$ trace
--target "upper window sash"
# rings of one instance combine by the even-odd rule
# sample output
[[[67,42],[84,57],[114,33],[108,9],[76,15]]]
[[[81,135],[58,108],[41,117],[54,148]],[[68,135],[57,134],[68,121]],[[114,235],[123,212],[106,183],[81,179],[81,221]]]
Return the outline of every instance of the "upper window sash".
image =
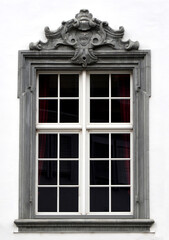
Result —
[[[97,71],[99,72],[86,72],[87,86],[86,95],[88,100],[87,103],[88,114],[87,117],[87,129],[133,129],[133,77],[131,72],[127,71],[113,71],[109,72],[107,71],[103,72]],[[121,89],[117,86],[121,84],[122,88]],[[100,77],[103,76],[103,79]],[[117,85],[114,87],[112,86]]]

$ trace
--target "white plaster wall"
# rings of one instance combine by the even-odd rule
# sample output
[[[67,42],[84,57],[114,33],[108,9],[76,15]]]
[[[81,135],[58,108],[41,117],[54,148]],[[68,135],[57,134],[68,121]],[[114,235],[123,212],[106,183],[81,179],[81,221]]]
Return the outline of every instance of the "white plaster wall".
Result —
[[[169,239],[168,235],[169,227],[169,130],[169,62],[168,58],[169,54],[169,0],[88,0],[83,1],[73,0],[0,0],[0,107],[0,194],[0,239],[7,240],[38,239],[52,240],[56,239],[61,240],[76,240],[80,238],[82,240],[103,240],[165,240]],[[18,137],[19,127],[19,100],[16,98],[17,94],[17,51],[28,49],[28,46],[31,41],[44,40],[43,30],[46,25],[55,30],[60,26],[61,21],[71,19],[81,8],[88,8],[93,15],[101,20],[106,20],[112,28],[116,29],[120,26],[124,26],[126,30],[125,39],[139,40],[140,44],[140,49],[151,49],[152,53],[152,97],[150,100],[150,195],[151,217],[155,222],[151,233],[139,234],[37,234],[21,234],[13,233],[16,229],[13,222],[18,216],[18,157],[19,141]]]

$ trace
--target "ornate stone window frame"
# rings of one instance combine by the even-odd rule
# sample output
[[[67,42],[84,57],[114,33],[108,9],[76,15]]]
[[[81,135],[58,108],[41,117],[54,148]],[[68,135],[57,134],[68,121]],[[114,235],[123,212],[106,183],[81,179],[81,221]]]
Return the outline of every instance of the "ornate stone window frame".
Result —
[[[150,228],[154,221],[150,219],[149,206],[149,97],[151,96],[150,71],[150,50],[138,50],[139,43],[130,41],[124,42],[121,40],[125,31],[123,27],[116,31],[110,28],[107,23],[93,18],[91,14],[86,10],[81,10],[79,14],[73,19],[67,22],[63,22],[61,27],[56,32],[51,32],[49,28],[45,28],[45,33],[48,40],[46,43],[39,42],[35,44],[31,43],[29,51],[19,51],[19,71],[18,94],[20,101],[20,140],[19,193],[19,219],[15,220],[19,232],[149,232]],[[132,216],[92,216],[88,217],[84,216],[55,216],[47,217],[35,215],[35,188],[34,184],[35,174],[34,166],[35,156],[36,114],[36,84],[37,72],[42,71],[128,71],[132,72],[133,78],[133,108],[134,160],[134,212]]]

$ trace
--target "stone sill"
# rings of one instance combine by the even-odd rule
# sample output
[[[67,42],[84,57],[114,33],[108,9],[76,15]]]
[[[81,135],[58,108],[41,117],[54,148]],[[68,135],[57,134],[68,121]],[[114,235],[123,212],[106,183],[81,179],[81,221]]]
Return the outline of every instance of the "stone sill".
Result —
[[[137,233],[150,232],[150,228],[151,226],[154,222],[154,220],[148,219],[18,219],[14,221],[17,227],[18,227],[18,231],[24,233],[45,232],[43,233],[62,232],[66,233],[75,232],[89,232],[87,233],[92,232],[125,232],[129,233],[129,232],[133,233],[133,232]]]

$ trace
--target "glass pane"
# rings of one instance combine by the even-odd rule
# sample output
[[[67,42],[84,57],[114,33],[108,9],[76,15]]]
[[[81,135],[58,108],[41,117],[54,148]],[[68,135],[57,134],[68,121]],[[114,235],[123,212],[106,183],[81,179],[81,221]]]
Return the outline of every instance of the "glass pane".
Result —
[[[78,161],[60,161],[60,184],[63,185],[78,185]]]
[[[70,100],[60,100],[60,122],[64,123],[69,122],[78,122],[79,120],[79,100],[72,100],[68,99]]]
[[[111,96],[114,97],[130,97],[130,74],[115,74],[111,75]]]
[[[130,100],[113,100],[115,99],[111,100],[111,122],[130,122]]]
[[[109,122],[109,100],[90,100],[90,122]]]
[[[58,109],[58,101],[56,100],[49,100],[45,99],[43,100],[39,100],[39,122],[42,123],[53,123],[59,121],[56,119],[58,119],[57,115]]]
[[[90,190],[90,212],[108,212],[109,210],[109,188],[105,188],[97,187],[98,188],[91,187]]]
[[[75,74],[64,74],[60,75],[60,96],[63,97],[78,97],[79,95],[79,75]]]
[[[78,188],[70,188],[64,187],[66,188],[60,188],[59,195],[59,211],[62,212],[78,212]]]
[[[122,161],[124,160],[119,160],[121,161],[111,161],[111,184],[114,185],[121,185],[130,184],[130,161],[128,160]]]
[[[78,151],[79,153],[78,148],[78,134],[60,134],[60,158],[78,158]]]
[[[39,134],[39,158],[57,158],[57,134]]]
[[[54,74],[40,74],[39,77],[39,97],[57,97],[58,95],[58,75]]]
[[[109,134],[90,134],[90,158],[108,158],[109,156]]]
[[[41,185],[56,185],[57,183],[57,161],[39,161],[38,164],[38,184]]]
[[[130,134],[111,134],[111,158],[130,158]]]
[[[109,161],[90,161],[90,184],[93,185],[104,185],[109,184]]]
[[[90,77],[90,96],[93,97],[108,97],[109,95],[109,75],[107,74],[91,74]]]
[[[57,210],[57,188],[53,187],[39,187],[38,190],[38,212],[56,212]]]
[[[130,188],[128,187],[113,187],[115,188],[111,188],[111,211],[114,212],[126,212],[130,211]]]

